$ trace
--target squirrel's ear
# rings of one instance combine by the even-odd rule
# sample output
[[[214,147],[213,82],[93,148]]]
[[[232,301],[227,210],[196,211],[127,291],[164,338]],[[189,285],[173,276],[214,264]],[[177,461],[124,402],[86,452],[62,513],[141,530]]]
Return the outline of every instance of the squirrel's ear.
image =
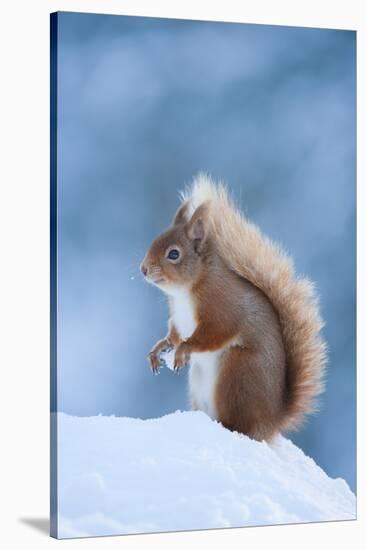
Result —
[[[187,214],[189,205],[188,201],[185,201],[178,209],[176,212],[172,222],[172,225],[179,225],[187,222]]]
[[[207,210],[204,205],[202,205],[196,209],[186,227],[186,232],[189,239],[196,241],[197,245],[197,249],[205,240],[207,232]]]

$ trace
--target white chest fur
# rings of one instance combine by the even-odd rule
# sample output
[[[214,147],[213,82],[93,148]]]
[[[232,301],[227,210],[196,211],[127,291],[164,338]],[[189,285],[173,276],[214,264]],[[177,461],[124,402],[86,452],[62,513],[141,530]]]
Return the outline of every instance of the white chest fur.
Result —
[[[172,311],[173,315],[173,322],[181,338],[186,339],[192,335],[196,327],[195,315],[193,302],[189,291],[184,289],[177,289],[172,291],[171,295],[173,303]]]
[[[197,408],[204,411],[214,419],[216,415],[214,401],[214,394],[220,363],[220,359],[221,351],[209,352],[193,353],[191,357],[191,363],[189,377],[189,389],[193,408]],[[182,289],[172,289],[169,293],[172,300],[172,320],[181,338],[186,339],[192,335],[197,325],[194,308],[194,304],[189,291]]]

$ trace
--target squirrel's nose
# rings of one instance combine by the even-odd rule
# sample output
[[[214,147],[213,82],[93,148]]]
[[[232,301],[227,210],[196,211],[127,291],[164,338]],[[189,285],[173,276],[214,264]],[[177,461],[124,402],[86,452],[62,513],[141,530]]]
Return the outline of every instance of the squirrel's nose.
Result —
[[[146,277],[148,271],[145,265],[143,264],[141,264],[140,269],[143,275]]]

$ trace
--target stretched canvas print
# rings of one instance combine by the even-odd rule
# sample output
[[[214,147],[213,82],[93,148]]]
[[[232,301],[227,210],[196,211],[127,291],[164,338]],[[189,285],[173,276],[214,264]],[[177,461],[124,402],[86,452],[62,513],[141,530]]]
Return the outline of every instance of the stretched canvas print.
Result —
[[[355,70],[356,34],[351,31],[60,12],[51,15],[51,536],[65,538],[356,519],[355,409]]]

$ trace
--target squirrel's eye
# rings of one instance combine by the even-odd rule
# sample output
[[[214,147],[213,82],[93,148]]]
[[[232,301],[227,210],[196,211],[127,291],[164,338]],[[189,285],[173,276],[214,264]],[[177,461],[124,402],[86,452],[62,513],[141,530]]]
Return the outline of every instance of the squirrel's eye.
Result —
[[[167,258],[174,261],[178,259],[180,255],[179,251],[176,249],[171,249],[168,254]]]

